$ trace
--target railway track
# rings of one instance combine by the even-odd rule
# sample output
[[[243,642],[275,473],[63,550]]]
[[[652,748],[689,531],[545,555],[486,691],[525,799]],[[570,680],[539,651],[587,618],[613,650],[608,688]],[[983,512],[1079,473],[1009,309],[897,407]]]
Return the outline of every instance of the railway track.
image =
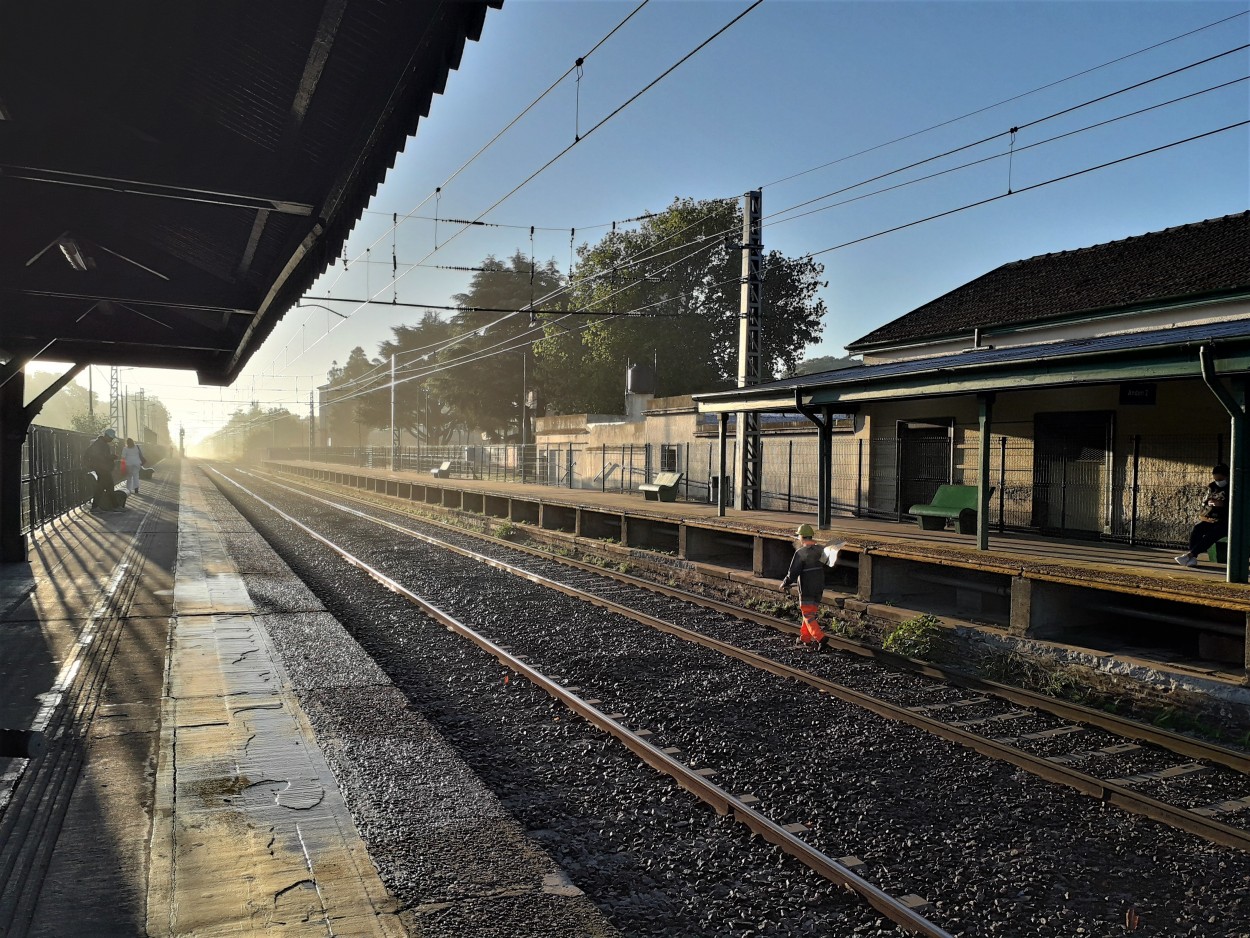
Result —
[[[713,781],[710,770],[697,768],[676,758],[677,750],[650,741],[651,731],[630,727],[621,713],[607,713],[601,702],[543,671],[365,560],[331,538],[320,533],[229,476],[218,472],[219,477],[394,593],[406,599],[430,618],[473,643],[507,667],[619,742],[643,762],[667,776],[722,815],[729,816],[826,879],[855,893],[884,917],[908,933],[936,938],[952,938],[950,933],[921,914],[929,903],[917,895],[894,897],[853,871],[860,861],[850,856],[835,860],[800,837],[801,824],[782,824],[763,813],[752,794],[735,794]],[[486,558],[480,559],[548,588],[557,588],[553,582]],[[616,611],[625,607],[600,598],[595,604]],[[414,532],[407,532],[433,545],[451,547]],[[469,553],[462,548],[453,548],[464,557]]]
[[[741,626],[714,619],[742,620],[788,635],[799,631],[792,623],[636,577],[425,519],[414,519],[383,502],[300,481],[296,486],[270,481],[372,523],[596,605],[663,632],[710,649],[780,677],[795,680],[885,718],[904,723],[1118,807],[1221,844],[1250,852],[1250,755],[1089,708],[902,658],[832,635],[826,643],[869,662],[867,669],[841,668],[848,680],[834,680],[815,671],[831,670],[826,655],[818,663],[788,649],[791,662],[781,661],[765,637],[746,635]],[[344,499],[441,529],[441,538],[340,503]],[[885,669],[943,683],[897,688],[884,695],[880,687]],[[334,493],[336,501],[309,494],[308,490]],[[490,555],[468,545],[489,543]]]

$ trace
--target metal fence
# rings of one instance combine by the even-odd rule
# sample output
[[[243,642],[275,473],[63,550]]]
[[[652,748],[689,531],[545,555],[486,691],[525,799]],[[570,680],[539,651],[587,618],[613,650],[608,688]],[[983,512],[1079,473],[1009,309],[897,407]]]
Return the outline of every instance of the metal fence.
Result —
[[[1223,436],[1111,436],[1099,447],[1079,435],[1031,438],[995,434],[990,439],[990,524],[999,531],[1020,530],[1167,547],[1185,544],[1213,464],[1227,457]],[[716,441],[699,440],[610,445],[490,445],[392,449],[384,447],[296,448],[270,450],[270,457],[425,472],[444,466],[452,477],[628,493],[666,471],[682,472],[678,495],[688,501],[714,502],[721,483],[732,490],[736,443],[728,441],[728,477],[718,477],[719,459]],[[977,485],[979,470],[979,440],[975,426],[960,426],[942,434],[872,438],[840,436],[832,440],[832,509],[842,515],[903,521],[912,505],[930,501],[940,484]],[[809,512],[817,507],[817,441],[811,436],[764,437],[760,503],[765,510]]]
[[[89,501],[93,494],[93,481],[84,468],[83,455],[92,438],[86,434],[40,426],[31,426],[22,449],[21,482],[21,532],[25,534]]]

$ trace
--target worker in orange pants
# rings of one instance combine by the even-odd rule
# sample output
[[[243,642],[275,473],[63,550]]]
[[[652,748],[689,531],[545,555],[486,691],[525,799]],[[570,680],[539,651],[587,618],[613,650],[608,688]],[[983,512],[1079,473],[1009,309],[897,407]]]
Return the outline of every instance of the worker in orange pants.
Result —
[[[823,548],[814,541],[814,531],[811,525],[803,524],[796,531],[798,546],[785,577],[781,583],[781,589],[786,592],[796,581],[799,587],[802,624],[799,637],[803,644],[817,647],[825,636],[818,622],[819,605],[825,586],[825,568],[822,555]]]

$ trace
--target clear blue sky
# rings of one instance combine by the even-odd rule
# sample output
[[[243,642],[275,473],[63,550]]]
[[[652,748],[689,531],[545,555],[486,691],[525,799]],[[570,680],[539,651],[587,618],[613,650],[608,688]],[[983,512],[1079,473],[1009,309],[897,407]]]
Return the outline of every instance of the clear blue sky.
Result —
[[[529,251],[529,225],[561,229],[536,233],[536,254],[567,269],[571,227],[579,244],[604,232],[588,227],[662,208],[676,196],[730,197],[763,184],[766,214],[1250,42],[1249,15],[912,139],[779,184],[772,181],[967,113],[1247,9],[1245,2],[766,2],[485,218],[523,229],[472,228],[434,253],[434,223],[415,219],[400,224],[395,239],[400,263],[475,265],[484,255]],[[807,355],[832,354],[877,326],[1007,261],[1155,230],[1250,208],[1250,134],[1243,128],[823,255],[827,279],[824,341]],[[313,289],[314,295],[363,296],[365,291],[409,302],[443,303],[466,286],[469,274],[415,267],[390,289],[391,212],[407,213],[635,6],[636,2],[507,0],[502,10],[488,12],[481,42],[471,44],[347,245],[352,258],[374,242],[369,264],[336,265]],[[241,400],[293,404],[356,344],[373,354],[392,326],[418,317],[419,311],[360,310],[326,335],[327,313],[292,310],[231,390],[195,389],[190,377],[136,369],[123,379],[164,399],[193,440],[221,424]],[[586,62],[580,86],[580,125],[583,132],[748,5],[728,0],[653,0]],[[1016,155],[1010,167],[1014,189],[1250,118],[1250,94],[1243,83]],[[765,246],[797,256],[1006,191],[1008,164],[1000,160],[765,229]],[[436,203],[439,217],[473,218],[573,139],[576,84],[571,77],[447,187]],[[1248,74],[1250,56],[1244,51],[1018,133],[1017,147]],[[1006,149],[1003,138],[884,184]],[[442,244],[460,227],[443,221],[437,229]],[[428,199],[418,214],[434,215],[435,202]]]

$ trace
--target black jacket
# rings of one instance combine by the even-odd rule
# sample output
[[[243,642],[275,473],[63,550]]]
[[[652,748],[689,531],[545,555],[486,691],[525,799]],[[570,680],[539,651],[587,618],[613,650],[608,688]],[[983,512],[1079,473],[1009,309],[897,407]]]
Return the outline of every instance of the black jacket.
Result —
[[[101,436],[95,439],[87,448],[84,454],[85,468],[106,475],[112,474],[114,464],[114,457],[111,445],[107,437]]]
[[[799,548],[793,557],[785,578],[782,582],[782,589],[788,589],[793,582],[799,582],[800,598],[818,602],[825,588],[825,568],[821,561],[822,546],[817,543]]]
[[[1214,482],[1210,482],[1202,504],[1202,515],[1217,524],[1228,525],[1228,499],[1229,489],[1227,485],[1220,487]]]

